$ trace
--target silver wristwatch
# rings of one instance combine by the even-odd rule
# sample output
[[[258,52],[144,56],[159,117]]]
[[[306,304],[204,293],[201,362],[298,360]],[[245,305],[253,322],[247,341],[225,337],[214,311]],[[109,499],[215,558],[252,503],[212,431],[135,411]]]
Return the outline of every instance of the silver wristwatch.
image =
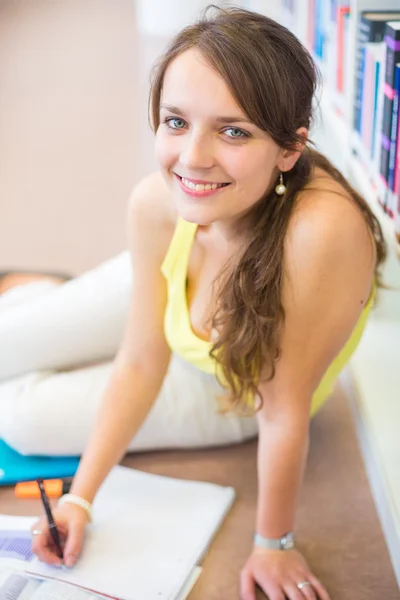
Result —
[[[267,538],[255,533],[253,539],[254,545],[264,548],[272,550],[292,550],[295,546],[295,537],[293,532],[288,532],[280,538],[275,539]]]

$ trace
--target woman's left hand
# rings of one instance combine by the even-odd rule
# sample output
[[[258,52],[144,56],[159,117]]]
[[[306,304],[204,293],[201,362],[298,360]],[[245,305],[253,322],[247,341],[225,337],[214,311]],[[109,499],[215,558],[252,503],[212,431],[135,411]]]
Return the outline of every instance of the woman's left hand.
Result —
[[[278,550],[271,550],[255,547],[241,572],[240,582],[241,592],[241,600],[256,600],[255,589],[256,583],[264,591],[269,600],[318,600],[330,600],[330,596],[319,580],[312,574],[303,556],[295,549],[282,551]],[[298,587],[303,582],[307,582],[312,585],[306,585]]]

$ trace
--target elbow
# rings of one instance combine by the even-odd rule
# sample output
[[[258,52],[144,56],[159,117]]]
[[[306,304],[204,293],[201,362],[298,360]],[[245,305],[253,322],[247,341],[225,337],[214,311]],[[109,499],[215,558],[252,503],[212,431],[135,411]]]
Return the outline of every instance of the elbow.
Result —
[[[293,439],[299,438],[302,439],[309,437],[310,411],[311,401],[307,402],[299,402],[296,406],[290,405],[286,405],[280,406],[274,409],[265,405],[258,411],[257,415],[259,434],[270,436],[281,436]]]

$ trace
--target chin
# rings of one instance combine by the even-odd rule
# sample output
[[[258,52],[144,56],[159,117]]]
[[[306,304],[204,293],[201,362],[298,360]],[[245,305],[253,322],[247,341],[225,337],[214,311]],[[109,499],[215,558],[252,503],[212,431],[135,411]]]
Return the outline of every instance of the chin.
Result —
[[[177,211],[182,219],[188,222],[196,224],[200,226],[208,226],[217,220],[216,216],[212,214],[208,206],[205,210],[200,207],[190,206],[185,205],[179,201],[176,206]]]

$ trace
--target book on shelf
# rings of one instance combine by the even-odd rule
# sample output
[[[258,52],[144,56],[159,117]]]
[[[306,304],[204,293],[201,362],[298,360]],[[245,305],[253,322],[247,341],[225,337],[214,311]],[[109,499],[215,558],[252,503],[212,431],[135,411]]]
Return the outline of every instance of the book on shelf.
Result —
[[[371,182],[377,193],[378,200],[387,214],[394,220],[399,209],[398,194],[399,181],[398,174],[399,118],[400,73],[396,74],[397,65],[400,61],[400,12],[363,12],[360,17],[357,44],[353,123],[354,133],[352,137],[354,149],[369,174]]]
[[[345,48],[348,44],[349,29],[350,7],[347,5],[343,5],[337,7],[337,15],[336,19],[337,27],[337,58],[336,81],[336,90],[341,93],[345,93],[345,75],[346,65],[345,56],[346,58]]]
[[[385,189],[384,205],[389,215],[393,217],[395,209],[394,202],[394,168],[397,143],[397,126],[398,100],[399,90],[395,90],[396,84],[395,80],[396,74],[396,63],[400,62],[400,21],[387,21],[385,28],[386,59],[383,107],[382,139],[380,173]],[[390,156],[392,153],[392,165],[390,165]]]
[[[345,95],[349,85],[350,70],[348,58],[350,51],[350,5],[348,0],[308,0],[308,26],[305,45],[312,54],[323,75],[324,82],[329,89],[334,111],[343,117],[345,111]]]
[[[400,63],[395,64],[395,73],[393,91],[393,97],[392,118],[390,140],[389,155],[388,184],[389,190],[395,193],[398,191],[398,180],[396,167],[399,141],[398,131],[399,113],[400,80]],[[391,207],[392,211],[394,210],[392,205]]]
[[[287,26],[295,31],[297,22],[305,7],[307,13],[297,30],[303,33],[302,39],[322,73],[329,109],[341,117],[344,126],[348,132],[349,149],[357,155],[357,161],[364,166],[365,175],[383,209],[394,221],[395,231],[400,235],[400,32],[400,1],[388,0],[385,4],[376,0],[374,9],[370,2],[353,3],[349,0],[284,0],[283,16]]]
[[[376,49],[376,56],[379,64],[376,85],[377,86],[376,91],[377,98],[376,99],[374,121],[375,119],[372,144],[372,171],[377,181],[378,186],[380,181],[378,177],[380,169],[381,143],[382,145],[381,135],[383,119],[383,102],[384,96],[383,92],[385,81],[386,48],[385,41],[382,41],[374,44]],[[378,196],[383,197],[383,190]],[[383,188],[383,184],[380,186]]]
[[[353,126],[356,131],[360,131],[361,121],[361,108],[363,93],[363,84],[364,56],[363,49],[366,43],[378,43],[383,42],[385,26],[387,21],[392,20],[400,19],[400,11],[370,11],[361,13],[358,27],[355,54],[355,94],[354,103]]]
[[[366,43],[362,51],[363,57],[363,69],[362,92],[363,102],[361,106],[360,117],[360,126],[359,131],[365,153],[368,161],[372,160],[375,146],[375,129],[376,125],[378,96],[379,76],[382,60],[383,48],[383,44]]]

